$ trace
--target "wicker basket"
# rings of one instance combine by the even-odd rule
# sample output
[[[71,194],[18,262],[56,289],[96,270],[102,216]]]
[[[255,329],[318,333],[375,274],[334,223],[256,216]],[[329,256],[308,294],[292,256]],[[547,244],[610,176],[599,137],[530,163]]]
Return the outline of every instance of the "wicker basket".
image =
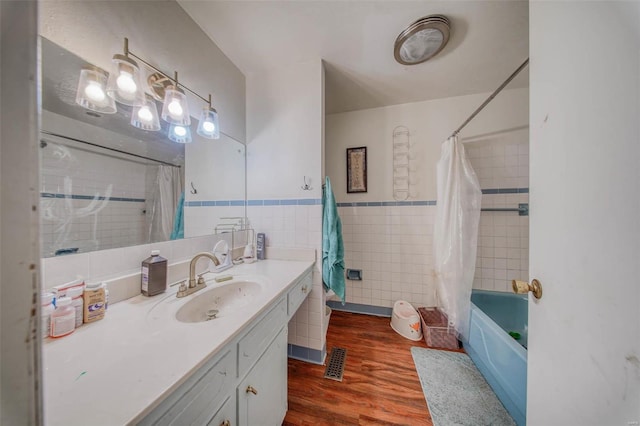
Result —
[[[454,332],[455,331],[448,326],[448,320],[446,315],[437,308],[419,308],[418,310],[420,315],[423,329],[424,338],[428,347],[447,349],[459,349],[459,342]]]

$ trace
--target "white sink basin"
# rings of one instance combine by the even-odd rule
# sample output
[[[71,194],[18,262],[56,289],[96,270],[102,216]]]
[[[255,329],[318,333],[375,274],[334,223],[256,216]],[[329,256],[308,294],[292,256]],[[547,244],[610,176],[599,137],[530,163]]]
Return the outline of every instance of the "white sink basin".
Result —
[[[251,303],[262,290],[262,285],[258,282],[250,280],[235,280],[228,283],[218,284],[214,282],[209,284],[209,288],[194,294],[191,299],[177,310],[175,317],[179,322],[192,323],[202,322],[239,313],[241,309]]]

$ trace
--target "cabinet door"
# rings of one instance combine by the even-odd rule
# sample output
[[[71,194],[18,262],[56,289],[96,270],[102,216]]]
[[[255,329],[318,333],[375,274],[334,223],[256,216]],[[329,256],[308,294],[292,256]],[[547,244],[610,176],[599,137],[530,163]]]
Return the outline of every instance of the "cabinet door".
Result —
[[[174,425],[178,426],[204,424],[218,411],[228,397],[235,380],[236,350],[227,350],[223,355],[215,358],[194,374],[189,380],[173,393],[145,418],[138,424],[142,426],[151,425],[155,426]]]
[[[238,421],[240,425],[257,425],[272,426],[281,425],[287,410],[287,327],[284,327],[237,388],[238,410]]]

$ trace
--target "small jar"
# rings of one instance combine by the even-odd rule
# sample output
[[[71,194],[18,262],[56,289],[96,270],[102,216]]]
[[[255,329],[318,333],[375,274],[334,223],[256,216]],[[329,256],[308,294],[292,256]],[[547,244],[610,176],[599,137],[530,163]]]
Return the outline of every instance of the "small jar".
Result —
[[[87,283],[84,292],[84,298],[83,321],[85,323],[90,323],[104,318],[105,314],[105,290],[101,283],[96,282],[94,283]]]
[[[70,297],[72,300],[72,305],[75,311],[75,328],[80,327],[83,323],[83,317],[84,301],[83,297],[84,287],[75,287],[67,290],[67,297]]]
[[[55,297],[53,293],[42,293],[41,298],[41,333],[43,338],[46,338],[50,336],[51,328],[51,314],[55,311],[55,307],[53,304],[54,297]]]
[[[72,333],[75,329],[75,310],[72,304],[72,299],[69,297],[64,297],[57,299],[57,306],[51,317],[51,331],[50,336],[55,338],[64,336]]]

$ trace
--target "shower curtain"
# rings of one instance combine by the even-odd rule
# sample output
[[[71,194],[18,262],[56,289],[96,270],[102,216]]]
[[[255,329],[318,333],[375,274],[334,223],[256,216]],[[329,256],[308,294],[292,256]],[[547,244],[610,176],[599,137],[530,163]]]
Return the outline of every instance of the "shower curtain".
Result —
[[[468,340],[471,289],[474,278],[481,203],[481,190],[475,173],[469,161],[466,157],[463,144],[459,142],[457,136],[452,136],[442,144],[441,157],[437,165],[437,210],[434,228],[434,247],[436,286],[439,306],[448,316],[449,324],[461,340]]]
[[[159,165],[156,179],[156,183],[153,188],[150,203],[149,232],[149,241],[153,242],[170,240],[174,225],[174,214],[184,188],[182,176],[180,168],[171,166]]]

